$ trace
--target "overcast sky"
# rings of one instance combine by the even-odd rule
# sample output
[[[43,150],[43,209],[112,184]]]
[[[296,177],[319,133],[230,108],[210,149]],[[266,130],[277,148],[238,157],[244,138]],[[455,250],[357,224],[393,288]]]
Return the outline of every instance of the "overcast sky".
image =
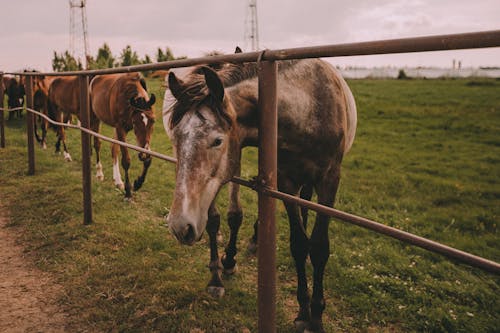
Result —
[[[257,0],[260,47],[272,49],[365,41],[373,40],[500,29],[500,0]],[[95,55],[105,41],[109,44],[114,55],[118,56],[125,45],[130,45],[142,58],[146,53],[154,58],[158,47],[170,47],[176,56],[198,57],[213,50],[229,53],[238,45],[245,47],[244,34],[248,0],[141,0],[87,0],[87,18],[91,54]],[[0,0],[0,20],[2,28],[0,32],[0,70],[11,71],[27,67],[50,71],[54,51],[61,52],[69,49],[69,0]],[[453,59],[460,60],[463,66],[500,66],[500,48],[454,51],[393,55],[366,56],[330,59],[341,66],[350,65],[373,66],[389,65],[400,66],[435,66],[450,67]]]

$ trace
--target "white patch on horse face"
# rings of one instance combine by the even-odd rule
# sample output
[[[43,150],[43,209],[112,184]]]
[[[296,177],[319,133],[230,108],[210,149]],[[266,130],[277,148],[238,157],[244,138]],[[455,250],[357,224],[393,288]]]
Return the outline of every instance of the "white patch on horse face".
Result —
[[[148,123],[148,119],[146,115],[143,113],[141,113],[142,119],[143,122],[146,127],[147,127]]]
[[[218,126],[213,112],[207,108],[202,108],[197,110],[199,114],[189,111],[181,120],[172,132],[175,149],[178,159],[175,197],[168,219],[170,227],[175,235],[182,233],[189,224],[194,231],[195,239],[199,239],[206,227],[209,208],[224,180],[228,157],[225,148],[225,141],[227,137],[223,130]],[[216,138],[222,138],[222,145],[215,147],[210,146]]]

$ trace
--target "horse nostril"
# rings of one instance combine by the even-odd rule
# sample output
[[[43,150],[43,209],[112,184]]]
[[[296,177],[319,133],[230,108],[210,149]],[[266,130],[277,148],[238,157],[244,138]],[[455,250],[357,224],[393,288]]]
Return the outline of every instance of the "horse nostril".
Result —
[[[183,241],[186,244],[190,244],[194,243],[195,239],[195,232],[193,226],[190,224],[188,224],[185,228],[184,232]]]

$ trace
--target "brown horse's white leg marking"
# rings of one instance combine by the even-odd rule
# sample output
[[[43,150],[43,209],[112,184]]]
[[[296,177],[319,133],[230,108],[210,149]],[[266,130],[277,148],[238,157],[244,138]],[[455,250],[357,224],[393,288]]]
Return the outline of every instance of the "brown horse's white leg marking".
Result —
[[[119,146],[113,143],[112,148],[113,169],[113,178],[115,186],[121,190],[124,190],[124,183],[123,183],[120,171],[120,167],[118,159],[118,154]]]
[[[99,162],[96,165],[96,177],[99,181],[103,181],[104,180],[104,176],[102,164],[103,163]]]

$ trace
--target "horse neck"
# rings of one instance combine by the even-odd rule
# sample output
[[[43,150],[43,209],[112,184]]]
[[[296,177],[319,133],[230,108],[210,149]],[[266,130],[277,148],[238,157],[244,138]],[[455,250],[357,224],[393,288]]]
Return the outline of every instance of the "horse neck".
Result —
[[[240,84],[226,89],[226,93],[229,97],[229,100],[235,110],[237,118],[237,130],[241,148],[248,146],[257,146],[258,142],[257,132],[258,130],[258,109],[257,105],[258,97],[258,88],[256,80],[249,80]]]

